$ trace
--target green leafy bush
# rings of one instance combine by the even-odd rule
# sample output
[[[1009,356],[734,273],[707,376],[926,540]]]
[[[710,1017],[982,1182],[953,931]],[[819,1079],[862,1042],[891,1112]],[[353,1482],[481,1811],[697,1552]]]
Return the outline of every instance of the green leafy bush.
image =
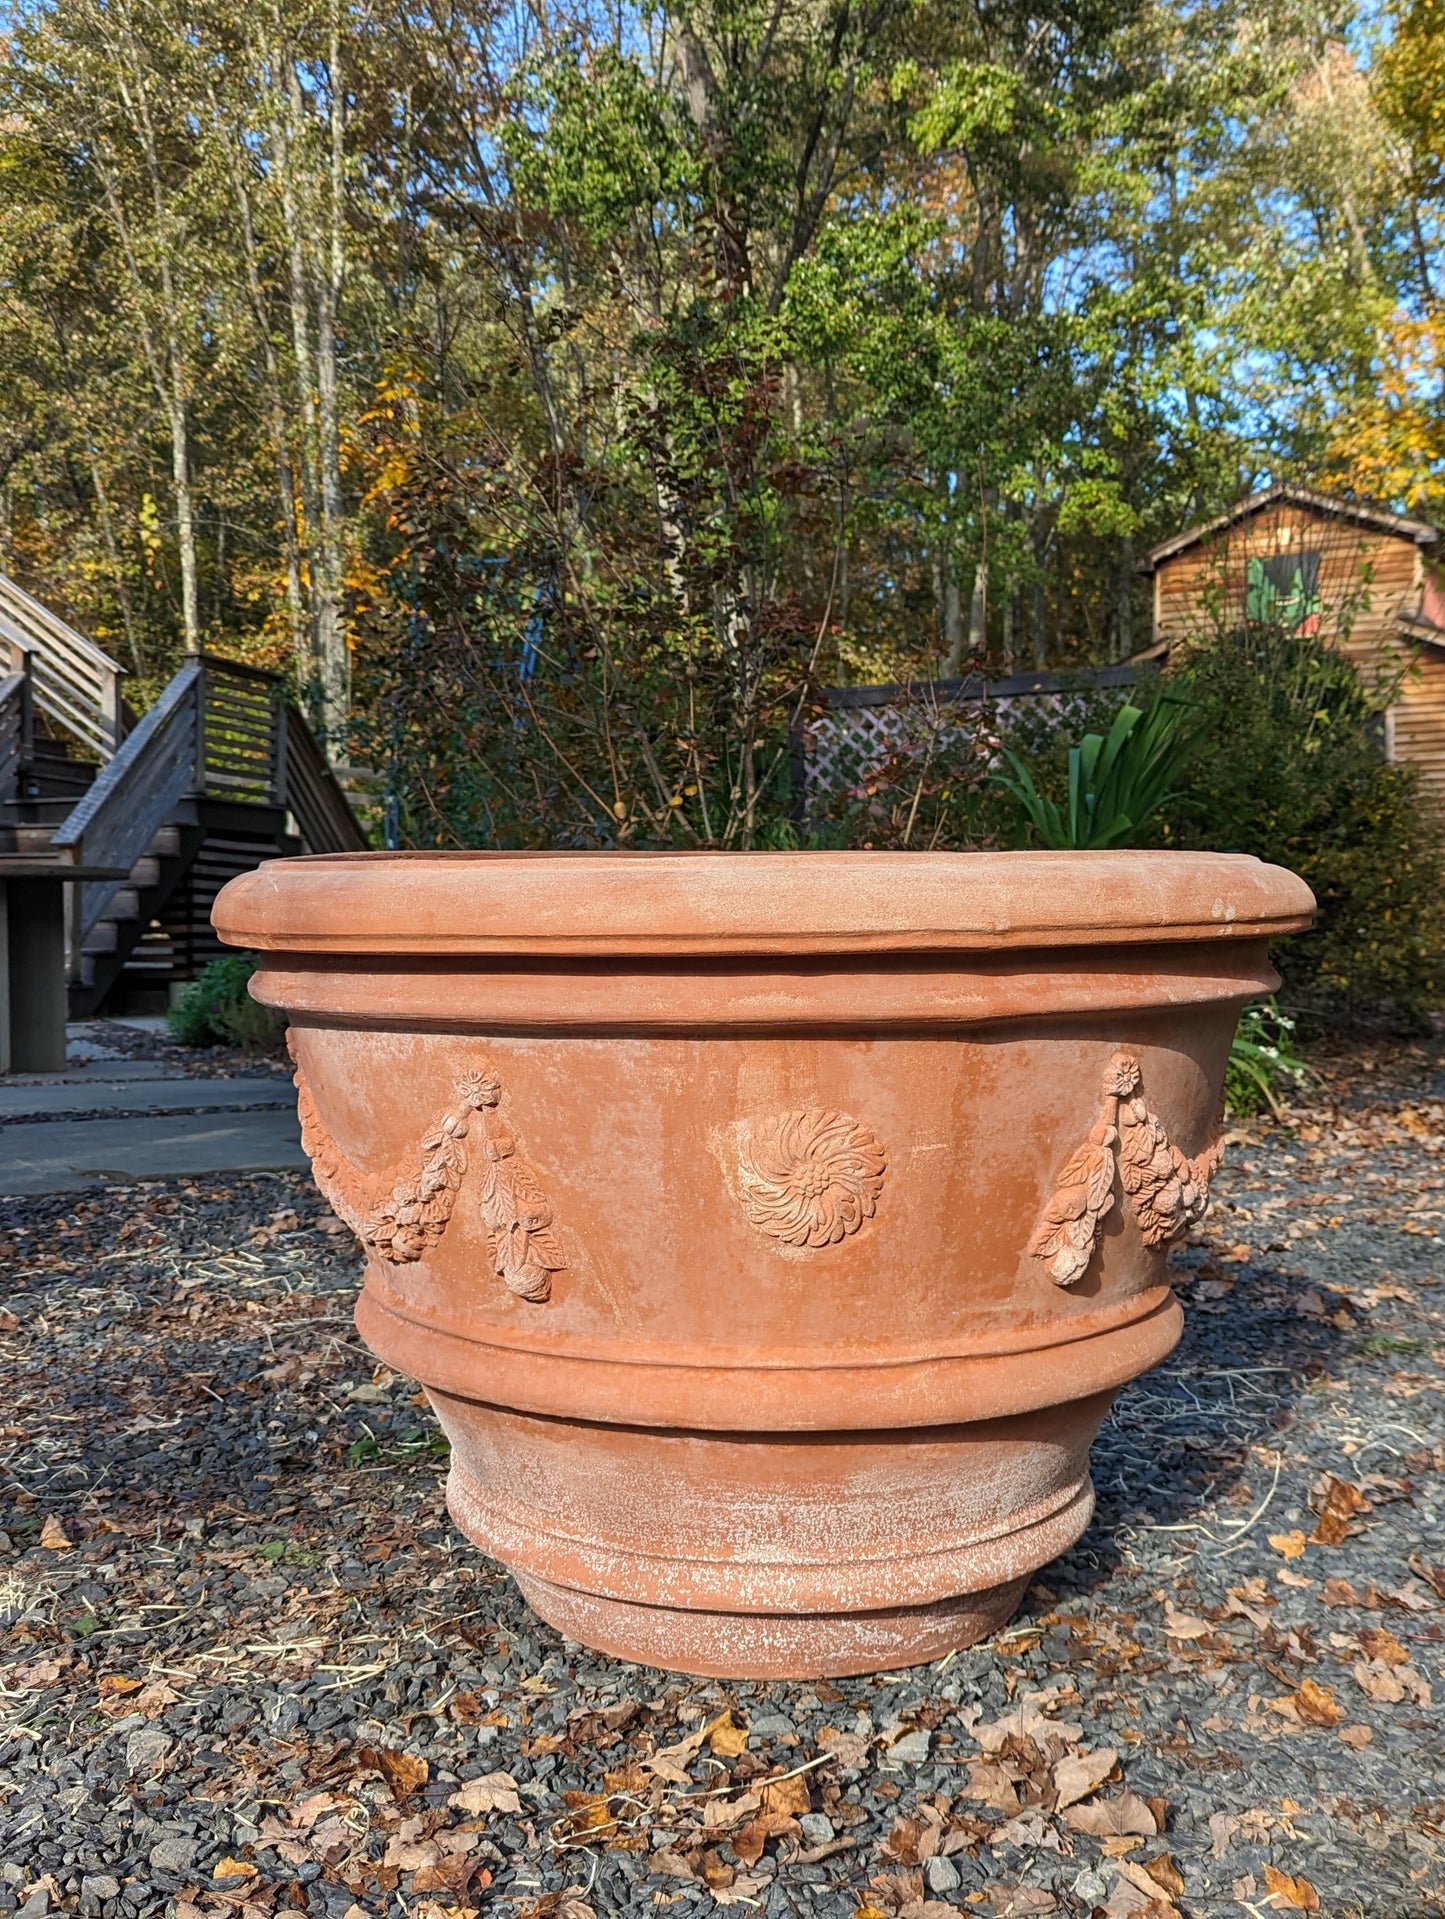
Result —
[[[1206,746],[1191,758],[1163,815],[1164,843],[1182,847],[1247,852],[1292,869],[1312,887],[1320,907],[1314,929],[1278,943],[1274,957],[1283,977],[1282,1002],[1306,1027],[1366,1025],[1419,1029],[1445,978],[1445,825],[1421,789],[1417,768],[1386,763],[1380,719],[1396,688],[1388,679],[1372,683],[1323,639],[1251,625],[1189,646],[1175,680],[1181,695],[1198,710]]]
[[[198,1047],[229,1043],[252,1053],[274,1053],[282,1047],[286,1021],[250,997],[247,987],[258,963],[252,954],[225,955],[206,963],[167,1016],[171,1031],[181,1044]]]

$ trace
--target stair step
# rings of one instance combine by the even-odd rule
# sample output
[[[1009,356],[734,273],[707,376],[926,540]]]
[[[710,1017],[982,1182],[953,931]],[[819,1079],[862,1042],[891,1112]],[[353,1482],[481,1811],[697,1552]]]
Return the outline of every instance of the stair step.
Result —
[[[108,918],[96,922],[85,937],[82,948],[82,954],[99,954],[115,952],[118,947],[118,930],[115,920]]]
[[[133,921],[139,918],[139,900],[135,887],[127,884],[119,887],[113,896],[107,910],[107,918],[117,921]]]
[[[141,889],[154,887],[159,884],[160,866],[159,857],[148,853],[137,860],[131,869],[128,877],[132,886]]]
[[[178,825],[168,824],[159,828],[150,842],[148,853],[158,858],[173,858],[179,856],[181,849],[181,830]]]

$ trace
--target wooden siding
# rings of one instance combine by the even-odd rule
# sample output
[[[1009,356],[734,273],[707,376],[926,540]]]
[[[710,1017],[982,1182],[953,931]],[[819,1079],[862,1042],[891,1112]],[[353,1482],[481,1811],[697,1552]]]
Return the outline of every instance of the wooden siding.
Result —
[[[1320,630],[1327,636],[1343,631],[1342,649],[1365,673],[1405,674],[1386,720],[1387,749],[1392,760],[1420,765],[1425,789],[1445,807],[1445,633],[1439,647],[1411,635],[1401,622],[1420,611],[1426,576],[1421,548],[1409,537],[1348,523],[1292,502],[1280,501],[1159,562],[1154,573],[1154,639],[1178,650],[1193,639],[1238,625],[1244,618],[1249,561],[1298,551],[1319,553]]]

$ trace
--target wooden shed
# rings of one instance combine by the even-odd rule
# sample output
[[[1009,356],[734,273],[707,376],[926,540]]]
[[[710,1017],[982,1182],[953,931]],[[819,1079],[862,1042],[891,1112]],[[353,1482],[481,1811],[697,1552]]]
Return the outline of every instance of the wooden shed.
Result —
[[[1140,658],[1161,658],[1190,640],[1260,620],[1335,637],[1342,650],[1365,671],[1405,672],[1385,717],[1386,747],[1390,759],[1420,765],[1427,790],[1445,804],[1445,575],[1431,563],[1441,535],[1432,524],[1283,483],[1250,496],[1214,520],[1192,527],[1152,550],[1141,568],[1153,580],[1153,643]]]

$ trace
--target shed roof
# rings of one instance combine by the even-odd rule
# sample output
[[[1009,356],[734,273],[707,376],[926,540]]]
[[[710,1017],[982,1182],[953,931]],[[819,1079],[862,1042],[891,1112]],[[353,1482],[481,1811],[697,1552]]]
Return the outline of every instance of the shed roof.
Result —
[[[1140,564],[1140,572],[1151,575],[1159,565],[1246,518],[1277,504],[1288,504],[1398,537],[1421,547],[1431,546],[1440,538],[1439,529],[1432,524],[1341,497],[1281,483],[1247,496],[1218,517],[1194,526],[1153,548]]]

